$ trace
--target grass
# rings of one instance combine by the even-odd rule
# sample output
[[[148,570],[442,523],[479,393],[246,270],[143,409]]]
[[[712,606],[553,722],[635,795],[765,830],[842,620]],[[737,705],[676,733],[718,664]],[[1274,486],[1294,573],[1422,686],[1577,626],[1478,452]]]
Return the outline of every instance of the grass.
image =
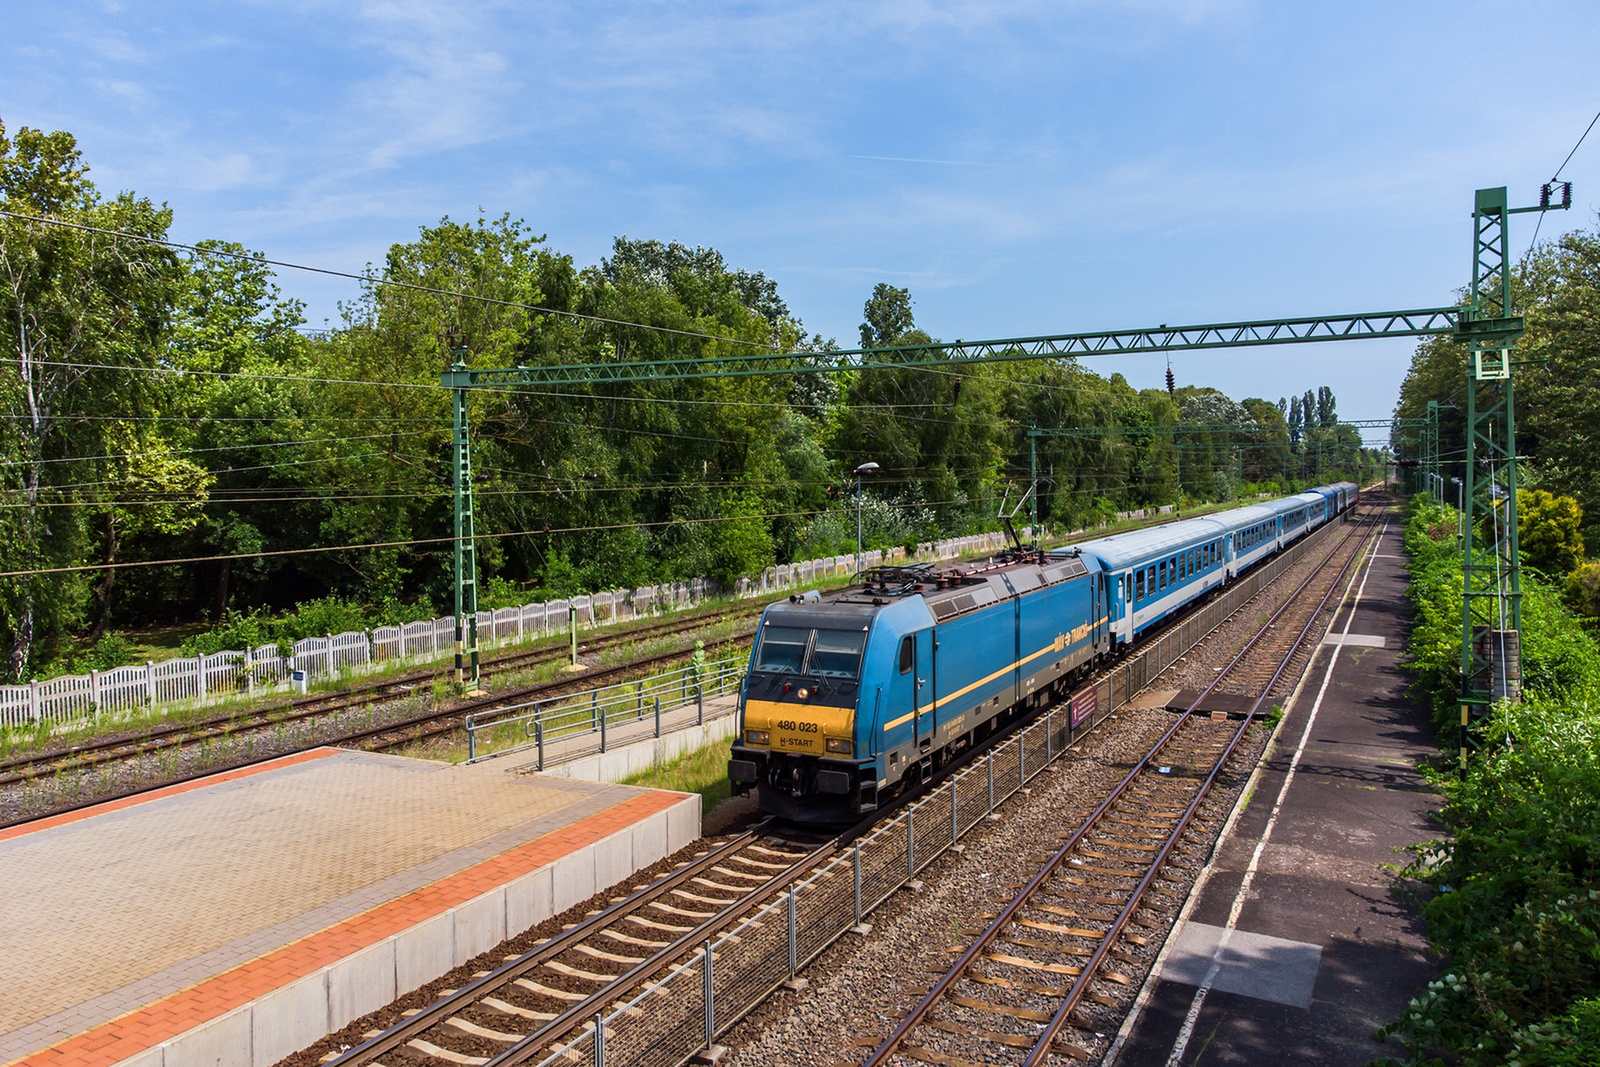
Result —
[[[623,780],[622,784],[700,794],[702,798],[702,813],[708,813],[732,794],[727,776],[727,764],[731,741],[723,740],[714,742],[667,763]]]

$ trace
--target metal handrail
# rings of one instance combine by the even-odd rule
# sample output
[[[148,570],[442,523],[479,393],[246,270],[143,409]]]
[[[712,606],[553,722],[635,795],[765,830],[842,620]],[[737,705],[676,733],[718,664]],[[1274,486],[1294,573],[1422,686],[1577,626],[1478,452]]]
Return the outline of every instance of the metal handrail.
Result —
[[[544,769],[544,746],[551,741],[598,733],[601,753],[608,748],[607,727],[614,724],[640,721],[648,714],[655,718],[655,735],[660,736],[661,716],[691,705],[698,707],[697,722],[704,722],[704,700],[740,689],[747,662],[742,655],[698,665],[691,664],[652,682],[625,682],[467,715],[464,724],[468,735],[468,763],[535,748],[539,749],[538,769]],[[520,724],[523,743],[481,752],[480,735]]]

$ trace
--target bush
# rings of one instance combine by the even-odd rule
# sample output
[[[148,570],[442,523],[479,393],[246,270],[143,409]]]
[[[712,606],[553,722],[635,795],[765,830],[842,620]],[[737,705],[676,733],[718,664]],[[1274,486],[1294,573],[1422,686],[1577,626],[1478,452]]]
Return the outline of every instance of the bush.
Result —
[[[224,615],[223,621],[212,629],[185,639],[180,647],[181,656],[208,655],[227,650],[249,650],[275,641],[270,620],[259,610],[240,612],[230,608]]]
[[[1596,1063],[1600,1040],[1600,816],[1600,651],[1547,585],[1531,578],[1525,585],[1522,639],[1525,703],[1499,706],[1477,729],[1480,747],[1463,782],[1449,772],[1431,774],[1447,801],[1442,814],[1451,836],[1416,847],[1417,859],[1404,873],[1436,891],[1423,908],[1431,945],[1451,960],[1451,972],[1432,983],[1388,1029],[1402,1037],[1414,1065],[1431,1064],[1441,1050],[1470,1065]],[[1439,506],[1415,502],[1409,512],[1406,534],[1417,614],[1412,640],[1418,695],[1430,700],[1448,746],[1454,747],[1457,728],[1456,691],[1460,649],[1461,572],[1452,529],[1445,540]]]
[[[1569,610],[1591,625],[1600,624],[1600,561],[1590,561],[1578,565],[1567,577],[1564,589],[1564,601]]]
[[[134,646],[119,632],[108,632],[103,634],[91,649],[79,661],[77,669],[81,671],[93,670],[104,671],[112,669],[130,662]]]
[[[433,606],[425,600],[403,602],[395,598],[386,598],[374,605],[361,605],[334,597],[327,597],[303,603],[290,613],[274,618],[258,610],[239,612],[230,608],[219,625],[185,640],[179,649],[183,656],[207,655],[222,651],[244,651],[270,644],[276,645],[281,655],[289,655],[295,642],[304,638],[371,629],[378,626],[395,625],[421,618],[433,618]]]

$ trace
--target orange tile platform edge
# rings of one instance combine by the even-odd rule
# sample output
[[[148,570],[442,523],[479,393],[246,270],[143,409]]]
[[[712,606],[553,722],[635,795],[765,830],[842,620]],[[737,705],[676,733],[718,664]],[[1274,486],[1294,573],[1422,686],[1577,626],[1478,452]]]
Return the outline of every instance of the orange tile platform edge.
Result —
[[[131,1012],[11,1062],[6,1067],[107,1067],[138,1055],[309,974],[555,861],[684,801],[684,795],[654,790],[621,802],[560,829],[415,890]]]
[[[184,782],[93,805],[56,815],[0,829],[0,841],[6,840],[99,816],[111,812],[262,773],[339,754],[342,750],[331,747],[323,747],[267,760],[238,769],[209,775]]]

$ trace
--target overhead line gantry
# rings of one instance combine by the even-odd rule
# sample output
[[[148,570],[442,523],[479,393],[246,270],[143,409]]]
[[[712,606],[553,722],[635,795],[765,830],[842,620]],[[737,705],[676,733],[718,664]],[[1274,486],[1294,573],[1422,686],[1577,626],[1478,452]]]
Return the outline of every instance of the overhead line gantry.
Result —
[[[441,374],[441,385],[454,391],[453,471],[455,486],[456,637],[458,681],[470,656],[470,688],[477,688],[476,565],[473,536],[467,394],[469,390],[608,385],[778,374],[835,373],[876,368],[937,368],[1030,360],[1269,346],[1312,342],[1452,335],[1467,346],[1464,577],[1461,676],[1461,762],[1465,769],[1470,716],[1498,699],[1517,699],[1521,594],[1515,494],[1517,489],[1512,354],[1525,322],[1512,310],[1507,237],[1509,215],[1571,207],[1570,182],[1545,185],[1538,206],[1510,209],[1504,186],[1475,193],[1471,284],[1463,306],[1119,330],[815,352],[760,353],[633,362],[538,365],[485,370],[466,366],[465,352],[452,348],[453,366]],[[1487,517],[1490,534],[1481,549],[1474,534],[1474,516]],[[1427,462],[1437,464],[1435,444]]]

